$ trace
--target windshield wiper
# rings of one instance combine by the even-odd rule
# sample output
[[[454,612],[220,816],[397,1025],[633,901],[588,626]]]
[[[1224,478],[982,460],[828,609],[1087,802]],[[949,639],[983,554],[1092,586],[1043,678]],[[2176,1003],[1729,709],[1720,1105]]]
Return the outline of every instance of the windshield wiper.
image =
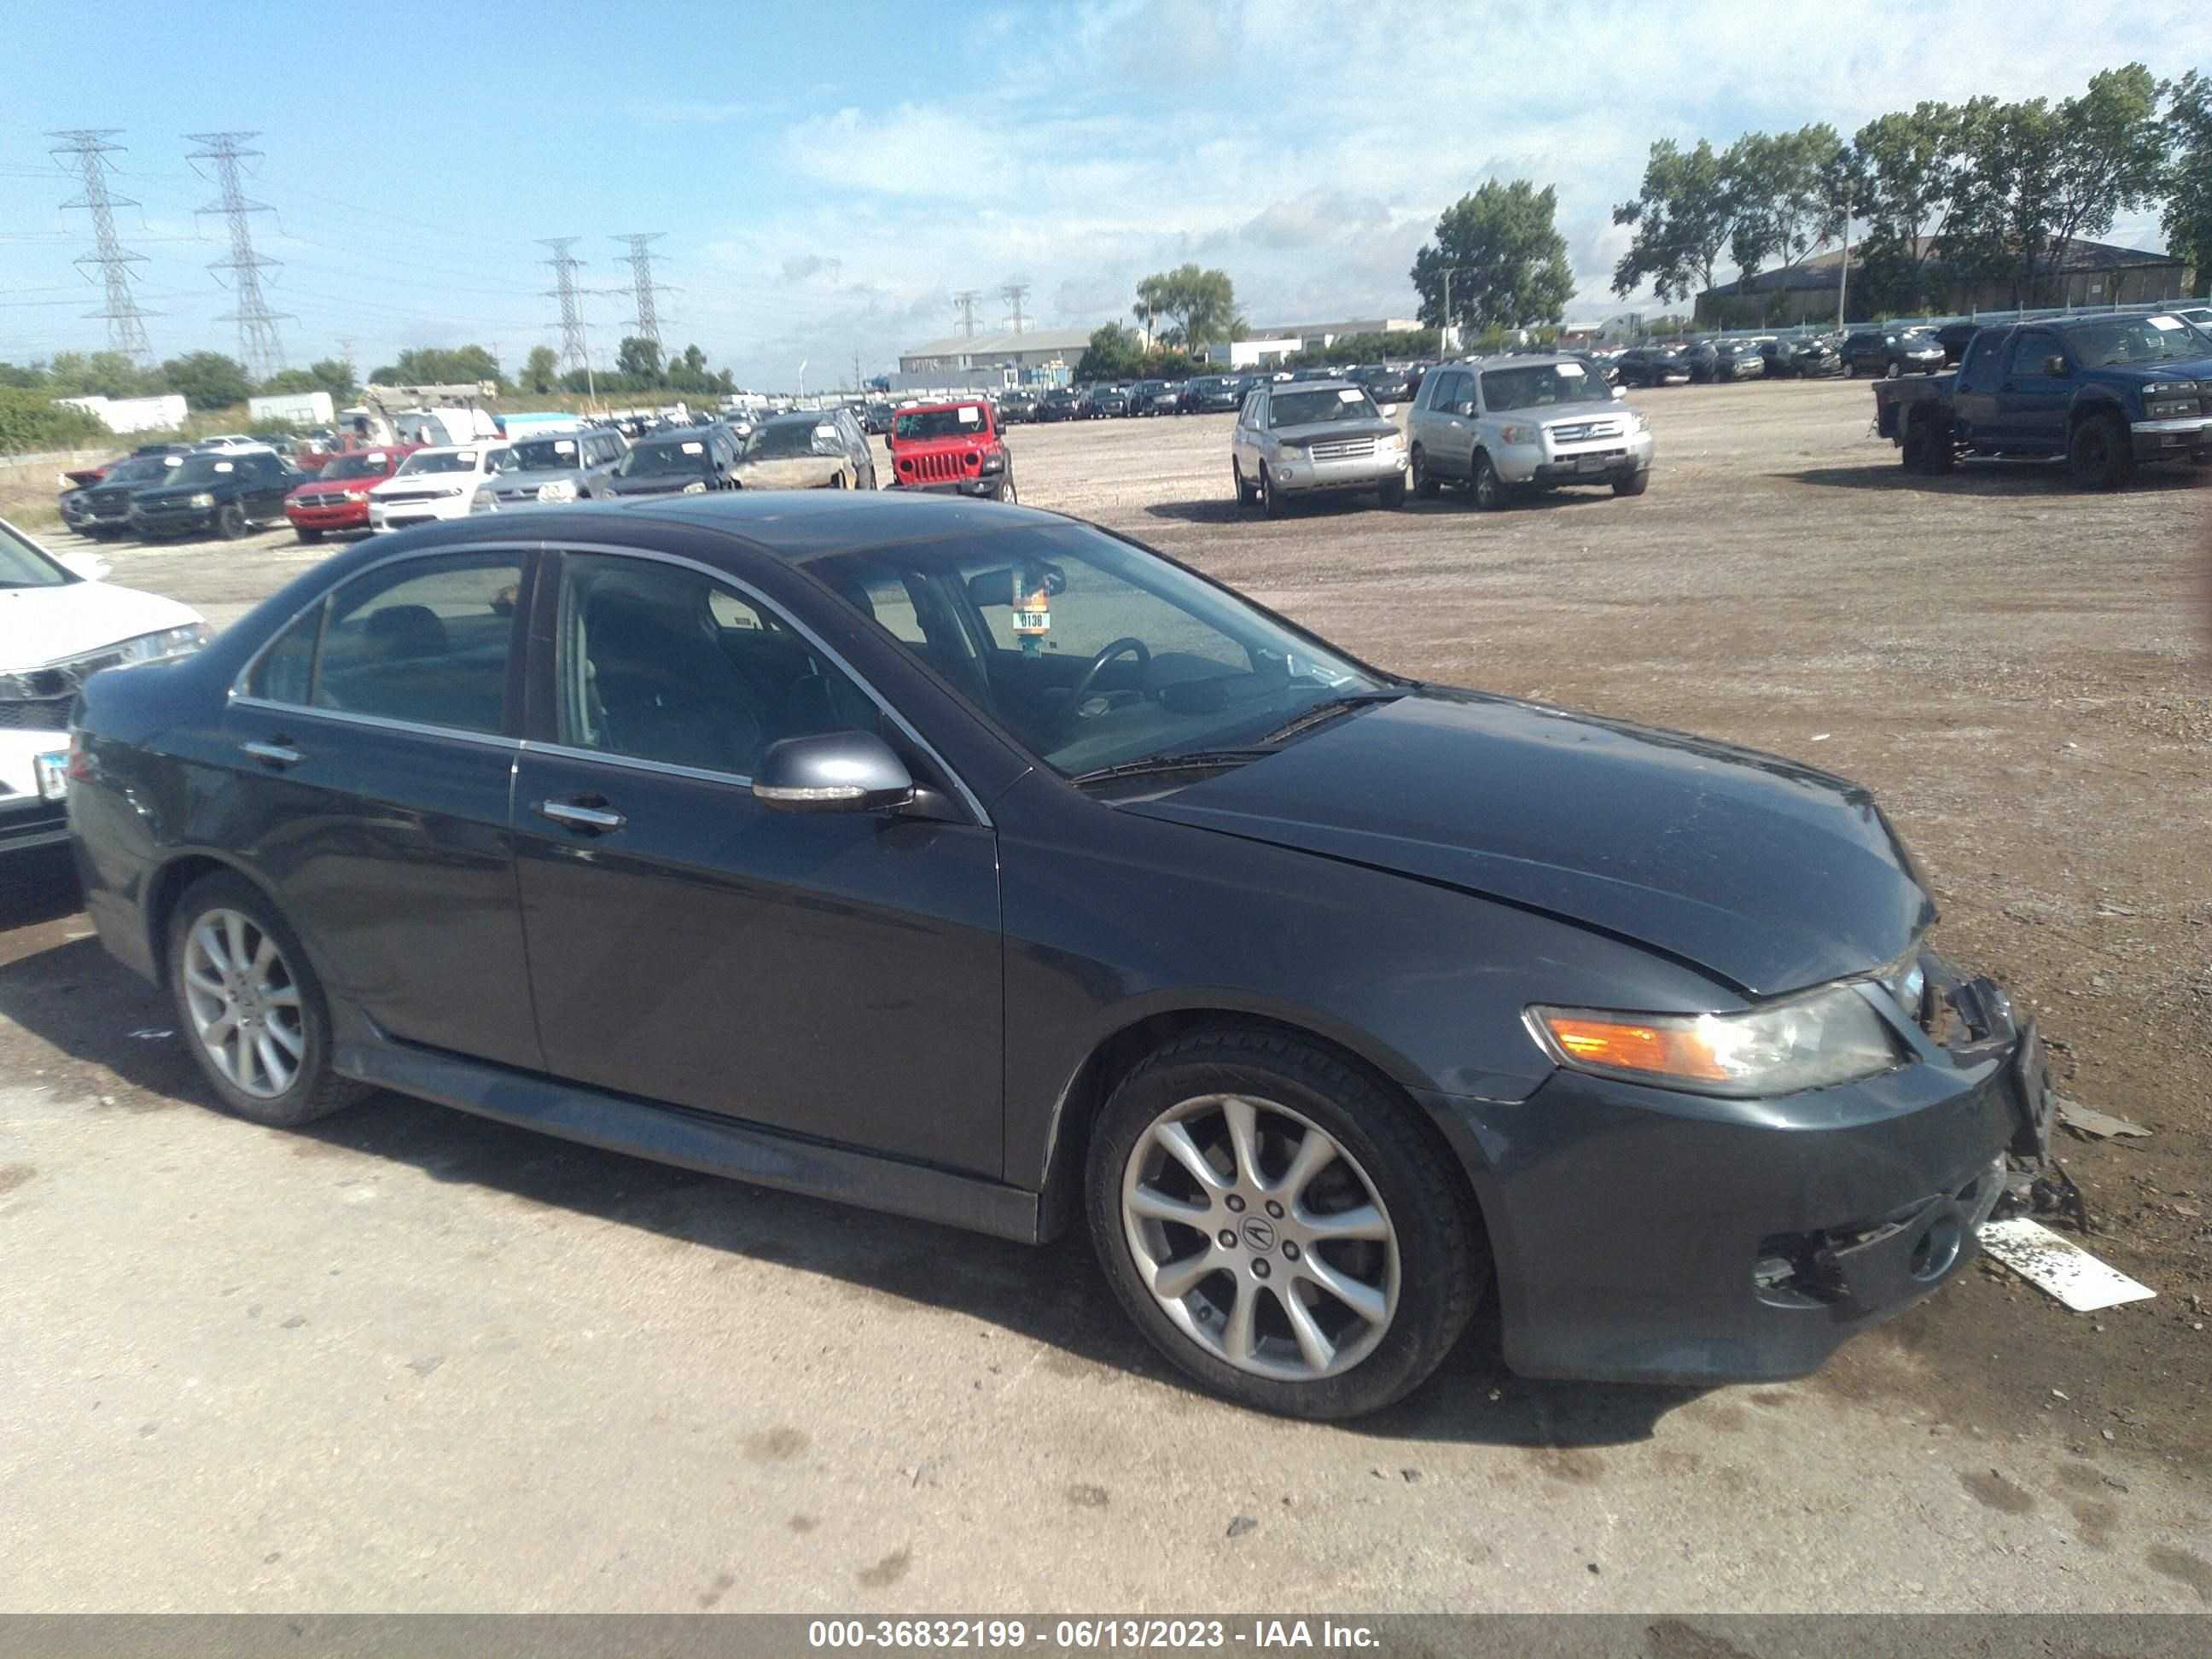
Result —
[[[1217,770],[1266,758],[1273,751],[1255,747],[1159,753],[1072,776],[1068,781],[1079,787],[1117,779],[1190,771]]]
[[[1360,692],[1328,699],[1312,705],[1260,739],[1262,744],[1273,744],[1358,708],[1394,701],[1409,694],[1416,686],[1411,683],[1403,685]]]

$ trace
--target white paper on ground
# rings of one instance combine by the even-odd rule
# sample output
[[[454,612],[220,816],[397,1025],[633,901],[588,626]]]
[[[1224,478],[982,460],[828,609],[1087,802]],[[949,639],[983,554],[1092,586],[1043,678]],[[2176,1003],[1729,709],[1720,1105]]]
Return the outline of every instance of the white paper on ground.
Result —
[[[2156,1292],[2106,1264],[2073,1242],[2025,1217],[1986,1223],[1978,1234],[1982,1249],[2075,1311],[2093,1311],[2124,1303],[2155,1297]]]

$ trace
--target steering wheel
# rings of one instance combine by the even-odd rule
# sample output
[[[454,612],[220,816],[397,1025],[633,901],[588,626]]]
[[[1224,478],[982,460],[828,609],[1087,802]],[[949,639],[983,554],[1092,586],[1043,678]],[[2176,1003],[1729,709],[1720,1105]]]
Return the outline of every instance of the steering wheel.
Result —
[[[1135,656],[1142,666],[1148,667],[1151,660],[1150,650],[1142,641],[1133,636],[1122,636],[1109,642],[1095,653],[1073,689],[1060,720],[1063,727],[1073,725],[1100,672],[1106,664],[1119,656],[1127,654]]]

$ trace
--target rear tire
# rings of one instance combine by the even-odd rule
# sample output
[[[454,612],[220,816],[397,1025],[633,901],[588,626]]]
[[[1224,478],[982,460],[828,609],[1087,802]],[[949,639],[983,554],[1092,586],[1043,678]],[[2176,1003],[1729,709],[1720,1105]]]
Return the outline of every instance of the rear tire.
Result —
[[[2106,416],[2096,416],[2081,421],[2074,430],[2069,449],[2069,465],[2075,482],[2082,488],[2109,491],[2124,486],[2132,473],[2133,459],[2128,432],[2118,419]]]
[[[1440,493],[1440,483],[1429,470],[1424,449],[1416,445],[1411,452],[1411,471],[1414,495],[1424,500],[1435,500]]]
[[[223,1110],[256,1123],[281,1127],[304,1124],[351,1105],[372,1091],[369,1085],[338,1077],[330,1069],[331,1021],[321,988],[301,944],[272,903],[244,878],[227,872],[206,876],[188,888],[173,912],[166,951],[168,978],[181,1031]]]
[[[1271,1030],[1228,1025],[1198,1030],[1155,1052],[1117,1085],[1095,1125],[1087,1161],[1086,1201],[1093,1241],[1109,1283],[1135,1323],[1171,1362],[1210,1390],[1249,1408],[1309,1419],[1340,1419],[1370,1413],[1404,1397],[1431,1375],[1461,1339],[1489,1280],[1489,1251],[1473,1210],[1450,1175],[1449,1155],[1425,1133],[1413,1104],[1331,1053]],[[1215,1182],[1200,1186],[1179,1147],[1204,1160]],[[1162,1194],[1188,1207],[1192,1221],[1163,1218]],[[1221,1265],[1194,1277],[1187,1265],[1200,1260]],[[1180,1266],[1188,1285],[1176,1295],[1170,1273]],[[1336,1236],[1324,1238],[1321,1229],[1338,1217]]]

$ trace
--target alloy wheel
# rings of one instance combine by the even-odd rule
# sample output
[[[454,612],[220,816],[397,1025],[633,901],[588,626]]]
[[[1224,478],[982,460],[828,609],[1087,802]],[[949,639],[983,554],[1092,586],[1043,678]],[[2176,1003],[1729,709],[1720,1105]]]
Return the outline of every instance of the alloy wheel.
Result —
[[[1400,1297],[1400,1256],[1395,1231],[1373,1181],[1341,1143],[1305,1115],[1275,1102],[1243,1095],[1205,1095],[1183,1101],[1158,1115],[1139,1139],[1125,1165],[1121,1199],[1124,1235],[1140,1279],[1169,1319],[1202,1350],[1241,1370],[1279,1381],[1306,1382],[1342,1374],[1366,1359],[1389,1329]]]
[[[202,914],[186,940],[181,965],[186,1006],[199,1042],[219,1073],[242,1091],[258,1099],[274,1099],[291,1089],[307,1049],[300,988],[274,938],[240,912],[219,908]]]

